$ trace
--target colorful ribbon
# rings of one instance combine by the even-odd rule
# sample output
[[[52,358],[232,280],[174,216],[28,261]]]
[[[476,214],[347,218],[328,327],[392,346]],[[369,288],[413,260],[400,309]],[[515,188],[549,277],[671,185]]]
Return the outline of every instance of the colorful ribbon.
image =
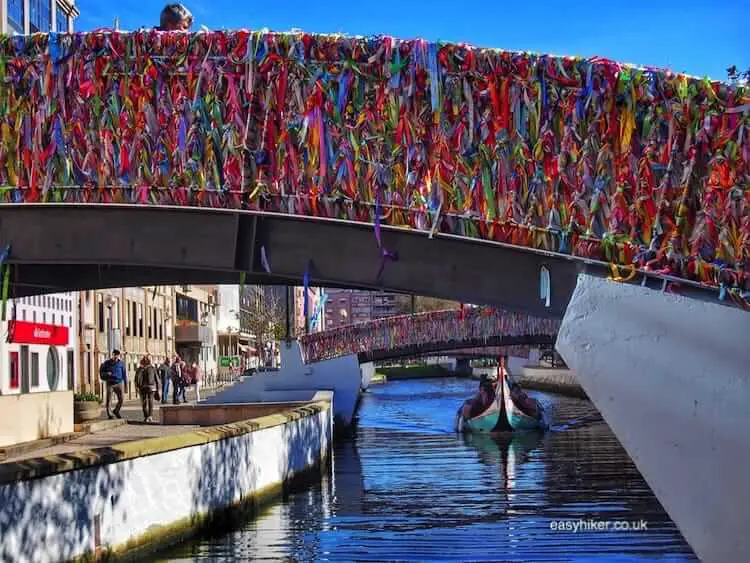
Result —
[[[427,41],[239,30],[189,34],[101,32],[0,37],[0,202],[39,203],[169,205],[260,211],[374,224],[380,255],[379,282],[387,262],[398,258],[381,244],[382,224],[485,239],[522,247],[551,250],[676,277],[743,292],[750,290],[750,90],[747,84],[713,82],[663,70],[635,67],[600,58],[555,57]]]

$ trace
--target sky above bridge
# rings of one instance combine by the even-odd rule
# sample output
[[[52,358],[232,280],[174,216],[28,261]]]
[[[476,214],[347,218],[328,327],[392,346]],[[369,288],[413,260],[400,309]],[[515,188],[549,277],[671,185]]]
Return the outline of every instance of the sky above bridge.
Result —
[[[719,79],[726,79],[726,68],[734,64],[743,69],[750,67],[750,50],[746,45],[747,23],[750,19],[750,3],[746,0],[705,0],[608,2],[587,0],[563,2],[550,0],[527,2],[502,2],[487,0],[379,0],[375,2],[340,0],[317,1],[255,2],[236,0],[186,0],[195,17],[195,29],[204,24],[211,29],[267,27],[278,32],[296,28],[311,32],[339,32],[354,35],[387,34],[406,39],[414,37],[468,43],[479,46],[587,57],[597,55],[644,66],[668,67],[676,71]],[[121,29],[130,30],[157,24],[164,0],[119,0],[115,3],[96,0],[77,0],[81,13],[76,29],[83,31],[112,26],[115,18],[119,18]]]

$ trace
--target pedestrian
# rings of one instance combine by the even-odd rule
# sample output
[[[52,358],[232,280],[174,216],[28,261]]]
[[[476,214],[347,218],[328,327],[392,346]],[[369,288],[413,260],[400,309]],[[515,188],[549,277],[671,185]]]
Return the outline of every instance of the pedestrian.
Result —
[[[185,393],[185,365],[179,355],[176,355],[172,364],[173,372],[173,377],[172,381],[174,389],[173,390],[173,404],[179,404],[182,398],[182,402],[186,402]]]
[[[100,377],[106,384],[106,412],[109,419],[118,418],[122,418],[120,411],[122,407],[124,394],[124,387],[128,382],[126,368],[121,359],[121,355],[119,350],[116,349],[112,351],[111,358],[105,361],[100,367]],[[111,395],[114,393],[117,398],[117,403],[114,409],[110,410],[111,402]]]
[[[165,357],[163,362],[159,367],[159,375],[161,382],[161,403],[165,405],[168,401],[169,389],[172,378],[172,369],[169,358]]]
[[[192,26],[193,21],[193,17],[190,11],[183,5],[179,3],[170,3],[164,7],[160,15],[160,24],[157,30],[164,31],[189,31]]]
[[[192,365],[192,380],[195,385],[196,398],[196,402],[200,402],[200,389],[202,381],[203,375],[200,369],[198,364],[194,362]]]
[[[136,385],[141,399],[144,418],[144,422],[153,422],[153,402],[156,397],[158,401],[159,378],[158,371],[152,364],[148,356],[144,356],[140,363],[140,367],[136,374]]]

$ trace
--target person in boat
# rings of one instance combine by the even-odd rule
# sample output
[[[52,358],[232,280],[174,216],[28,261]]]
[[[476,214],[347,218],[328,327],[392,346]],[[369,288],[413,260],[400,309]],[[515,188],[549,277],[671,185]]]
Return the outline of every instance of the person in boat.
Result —
[[[504,377],[508,384],[508,388],[510,392],[510,396],[516,406],[522,410],[526,414],[535,418],[541,417],[541,412],[538,406],[537,401],[530,397],[510,375],[506,369],[507,361],[507,356],[500,356],[498,362],[498,382],[502,381]]]
[[[489,407],[495,399],[495,386],[491,380],[486,374],[482,374],[480,378],[479,386],[475,396],[465,402],[463,410],[463,417],[467,420],[479,415]]]

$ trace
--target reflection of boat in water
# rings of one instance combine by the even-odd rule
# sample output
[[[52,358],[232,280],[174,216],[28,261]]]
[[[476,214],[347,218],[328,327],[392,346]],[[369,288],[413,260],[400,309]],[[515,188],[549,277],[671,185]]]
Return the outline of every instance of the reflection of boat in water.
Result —
[[[461,432],[477,432],[492,433],[531,430],[546,430],[550,428],[551,407],[527,395],[505,370],[501,368],[502,377],[496,386],[497,390],[489,405],[478,413],[465,417],[466,409],[470,412],[475,406],[476,398],[465,402],[459,409],[456,416],[456,431]],[[488,385],[484,379],[480,385]]]
[[[478,452],[480,462],[484,464],[498,467],[502,478],[502,489],[509,494],[515,487],[519,478],[520,466],[529,460],[529,454],[540,446],[544,438],[544,434],[538,430],[528,432],[522,432],[498,434],[478,433],[464,433],[462,436],[464,444],[473,448]],[[534,472],[523,477],[527,484],[534,483]],[[506,497],[506,501],[512,500],[510,497]]]

